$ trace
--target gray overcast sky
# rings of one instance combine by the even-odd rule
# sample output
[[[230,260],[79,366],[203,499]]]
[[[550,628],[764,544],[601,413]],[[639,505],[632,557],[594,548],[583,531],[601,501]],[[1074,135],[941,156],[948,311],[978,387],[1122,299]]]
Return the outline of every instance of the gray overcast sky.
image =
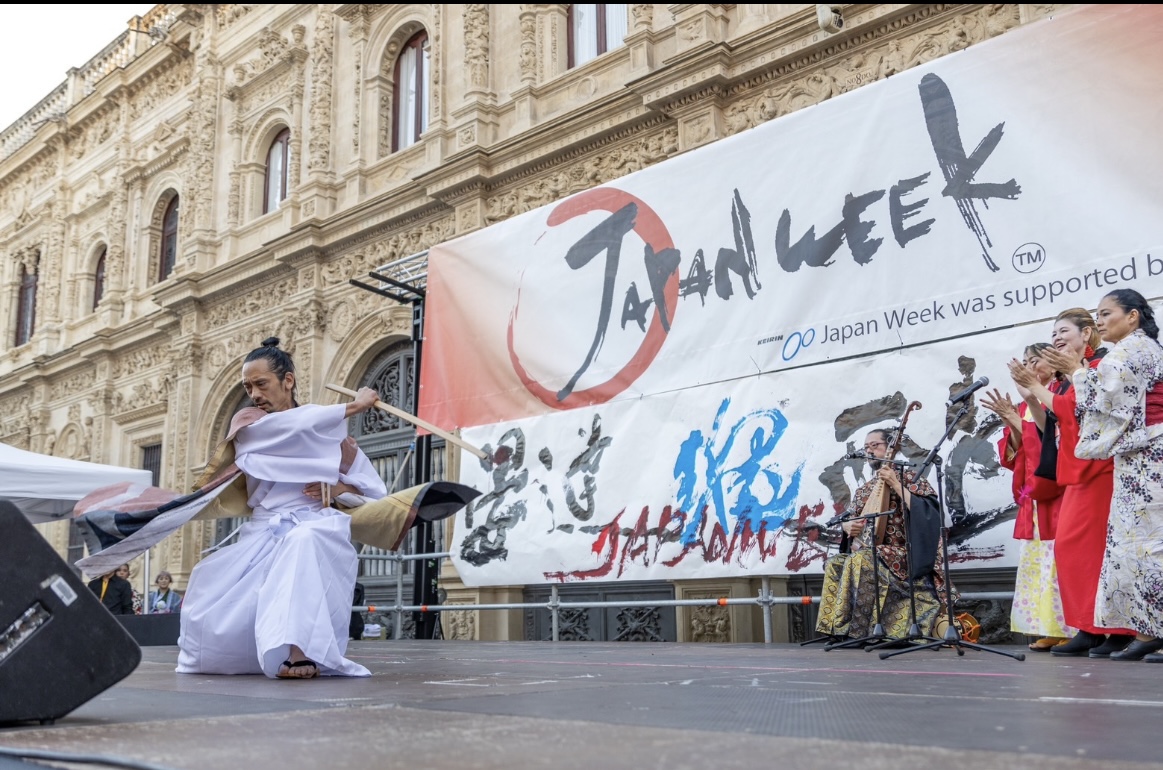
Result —
[[[126,29],[128,20],[135,15],[144,15],[154,4],[41,4],[0,4],[0,72],[4,73],[0,94],[0,131],[8,127],[64,80],[68,69],[81,66]]]

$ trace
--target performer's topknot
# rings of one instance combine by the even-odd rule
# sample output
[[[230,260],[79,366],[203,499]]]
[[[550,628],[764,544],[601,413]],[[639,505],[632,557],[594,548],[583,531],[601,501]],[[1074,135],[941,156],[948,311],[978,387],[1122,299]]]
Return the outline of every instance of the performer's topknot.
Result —
[[[261,342],[261,347],[267,347],[278,348],[281,340],[277,337],[268,337]]]

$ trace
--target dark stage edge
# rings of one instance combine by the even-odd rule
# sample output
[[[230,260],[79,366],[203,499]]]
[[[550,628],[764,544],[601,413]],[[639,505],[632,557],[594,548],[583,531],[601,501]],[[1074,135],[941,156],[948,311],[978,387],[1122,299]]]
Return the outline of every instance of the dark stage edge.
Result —
[[[143,648],[144,662],[132,676],[52,726],[0,728],[0,745],[121,756],[178,768],[330,768],[396,766],[498,768],[642,767],[685,768],[902,768],[965,767],[1078,768],[1163,767],[1163,665],[1059,657],[1031,652],[1024,663],[985,653],[919,652],[882,662],[874,653],[789,646],[601,643],[367,641],[352,644],[348,655],[373,671],[371,679],[268,680],[264,678],[175,675],[176,647]]]

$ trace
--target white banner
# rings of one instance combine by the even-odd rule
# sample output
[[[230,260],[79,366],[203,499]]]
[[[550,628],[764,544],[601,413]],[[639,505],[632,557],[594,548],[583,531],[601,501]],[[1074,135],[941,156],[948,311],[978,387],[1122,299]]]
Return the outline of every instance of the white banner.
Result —
[[[503,515],[480,500],[458,530],[457,565],[466,583],[516,583],[555,579],[673,578],[803,569],[804,531],[790,521],[819,506],[826,519],[842,494],[813,487],[837,455],[834,420],[840,412],[896,393],[928,403],[915,434],[924,446],[943,432],[941,404],[953,383],[969,384],[956,358],[974,358],[999,382],[1009,382],[1001,363],[1049,334],[1048,324],[1014,336],[990,331],[1050,317],[1069,306],[1094,306],[1110,288],[1134,287],[1148,296],[1163,296],[1163,155],[1155,136],[1163,79],[1163,11],[1151,6],[1094,6],[1067,13],[887,79],[433,249],[429,258],[429,303],[422,377],[421,416],[494,447],[511,431],[522,431],[529,450],[519,471],[503,458],[463,480],[493,490],[498,473],[527,471],[523,515],[513,512],[500,548],[475,529],[491,516],[498,533]],[[766,462],[778,462],[781,495],[800,480],[789,510],[750,520],[761,546],[704,561],[690,555],[701,503],[710,505],[704,537],[745,538],[725,499],[692,497],[672,470],[689,441],[720,435],[726,424],[771,417],[774,409],[789,423]],[[646,529],[683,526],[685,535],[619,567],[594,573],[593,554],[611,546],[614,530],[637,528],[644,508]],[[1011,565],[999,527],[967,523],[963,555]],[[569,471],[597,416],[610,443],[601,450],[600,472]],[[585,519],[555,494],[579,483],[580,473],[601,491]],[[967,485],[963,505],[1006,517],[1007,479],[977,501]],[[549,467],[537,457],[543,447],[553,459]]]
[[[848,505],[850,493],[871,474],[864,460],[844,457],[862,446],[868,430],[895,425],[910,400],[922,402],[907,424],[903,450],[907,458],[920,461],[946,428],[948,396],[983,375],[997,382],[1007,381],[1005,362],[1048,331],[1039,325],[989,334],[990,355],[973,357],[982,347],[980,337],[938,343],[904,353],[883,354],[828,366],[803,368],[778,377],[755,377],[669,393],[465,431],[465,438],[489,452],[492,462],[463,455],[461,481],[485,492],[457,522],[453,556],[466,582],[488,584],[609,579],[642,580],[787,573],[820,569],[829,547],[834,554],[839,530],[821,526]],[[943,450],[947,509],[956,522],[950,542],[954,565],[1015,566],[1017,549],[1011,549],[1014,507],[1009,473],[999,467],[996,444],[1001,437],[1000,421],[982,410],[964,417]]]

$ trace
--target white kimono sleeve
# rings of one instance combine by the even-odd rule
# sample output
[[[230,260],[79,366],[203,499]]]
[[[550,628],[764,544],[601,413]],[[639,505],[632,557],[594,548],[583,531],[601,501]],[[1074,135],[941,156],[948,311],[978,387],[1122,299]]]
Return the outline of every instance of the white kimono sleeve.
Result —
[[[301,482],[305,479],[333,484],[338,481],[341,458],[340,444],[347,437],[346,405],[337,404],[329,406],[307,405],[269,414],[239,431],[235,438],[236,464],[247,476],[257,480],[276,482]]]
[[[1148,439],[1145,427],[1145,395],[1149,384],[1143,381],[1134,362],[1138,352],[1137,338],[1128,337],[1103,358],[1097,368],[1087,368],[1076,371],[1072,377],[1077,397],[1077,410],[1079,417],[1079,440],[1074,454],[1080,459],[1105,459],[1120,454],[1141,449],[1147,445]]]
[[[361,450],[357,450],[356,457],[347,473],[341,473],[338,481],[352,486],[359,490],[358,494],[346,492],[337,496],[336,501],[347,507],[356,507],[387,496],[387,490],[386,486],[367,456]]]

